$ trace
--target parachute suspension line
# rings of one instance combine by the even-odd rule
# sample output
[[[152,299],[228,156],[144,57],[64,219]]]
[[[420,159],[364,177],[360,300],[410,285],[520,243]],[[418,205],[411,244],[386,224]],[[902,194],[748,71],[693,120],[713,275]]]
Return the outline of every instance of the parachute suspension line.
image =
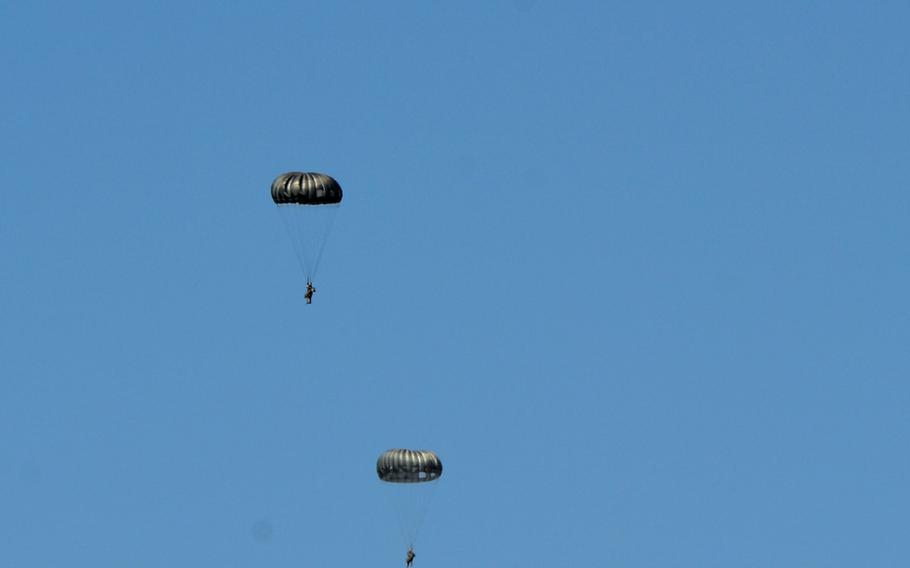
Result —
[[[314,277],[318,267],[327,241],[327,237],[331,230],[334,223],[336,211],[333,210],[327,224],[324,237],[321,242],[315,257],[314,264],[312,270]],[[337,210],[337,205],[334,206],[331,205],[323,207],[330,207]],[[311,275],[307,275],[308,280]]]
[[[303,253],[298,245],[300,235],[293,222],[286,208],[294,207],[294,205],[286,204],[278,205],[278,213],[282,220],[282,222],[291,241],[292,248],[295,256],[301,269],[308,281],[310,277],[308,273]]]
[[[408,547],[413,547],[414,536],[407,531],[408,520],[406,517],[406,513],[402,510],[397,511],[397,520],[401,536],[403,541],[408,543]]]
[[[307,235],[304,232],[306,219],[301,219],[302,214],[306,213],[306,205],[293,205],[288,211],[289,222],[294,233],[293,237],[298,257],[301,262],[305,278],[308,283],[312,281],[313,276],[307,246],[309,244]]]
[[[417,540],[419,531],[422,526],[433,498],[438,481],[428,482],[429,487],[427,489],[428,494],[421,506],[418,509],[416,523],[413,533],[410,537],[409,547],[413,550],[414,543]]]
[[[339,207],[338,205],[322,205],[316,206],[292,204],[281,204],[278,208],[287,231],[292,242],[295,254],[308,282],[312,282],[315,277],[332,227]]]
[[[393,494],[389,496],[393,506],[396,510],[396,518],[402,540],[412,550],[418,538],[421,528],[431,504],[436,482],[425,484],[406,484],[393,490]]]

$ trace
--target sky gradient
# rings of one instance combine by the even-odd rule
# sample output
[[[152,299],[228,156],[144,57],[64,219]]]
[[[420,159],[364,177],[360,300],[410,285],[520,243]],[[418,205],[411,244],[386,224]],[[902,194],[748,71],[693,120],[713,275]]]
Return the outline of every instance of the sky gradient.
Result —
[[[906,2],[617,3],[495,0],[487,2],[56,3],[0,2],[0,481],[0,565],[26,568],[402,566],[405,550],[374,471],[376,456],[392,447],[433,448],[446,466],[417,544],[415,566],[804,567],[908,566],[910,394],[910,45]],[[313,305],[303,305],[304,279],[268,190],[274,176],[293,169],[334,175],[346,192],[320,265]]]

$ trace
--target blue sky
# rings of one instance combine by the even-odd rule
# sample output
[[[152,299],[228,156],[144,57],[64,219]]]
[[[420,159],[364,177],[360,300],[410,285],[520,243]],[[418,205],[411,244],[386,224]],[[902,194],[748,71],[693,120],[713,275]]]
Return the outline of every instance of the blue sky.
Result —
[[[910,562],[907,538],[910,413],[910,228],[910,44],[906,32],[910,8],[903,2],[626,3],[495,0],[489,2],[53,3],[0,3],[0,164],[0,565],[21,567],[224,567],[395,566],[405,558],[398,530],[374,471],[375,458],[389,447],[434,448],[446,466],[417,545],[416,567],[577,565],[631,567],[901,566]],[[320,267],[314,305],[303,305],[303,277],[268,191],[272,178],[287,170],[321,171],[336,176],[346,192]]]

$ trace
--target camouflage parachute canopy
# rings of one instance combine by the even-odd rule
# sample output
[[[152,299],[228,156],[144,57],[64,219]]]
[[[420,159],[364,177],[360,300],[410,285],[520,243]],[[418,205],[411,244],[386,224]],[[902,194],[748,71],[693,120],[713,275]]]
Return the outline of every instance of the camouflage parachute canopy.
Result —
[[[342,189],[336,180],[329,176],[324,174],[308,172],[290,172],[279,175],[272,183],[271,188],[272,199],[278,205],[287,204],[314,205],[336,204],[342,201]]]
[[[434,481],[442,475],[442,464],[438,456],[432,451],[422,450],[392,449],[383,453],[377,460],[377,473],[380,480],[392,483],[412,483]]]

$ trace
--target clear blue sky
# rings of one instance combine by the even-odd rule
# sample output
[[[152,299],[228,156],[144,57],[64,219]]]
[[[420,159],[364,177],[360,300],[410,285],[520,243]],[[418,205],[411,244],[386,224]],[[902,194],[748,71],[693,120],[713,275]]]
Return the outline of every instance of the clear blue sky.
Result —
[[[910,6],[905,2],[562,2],[522,0],[416,2],[3,2],[0,14],[0,567],[99,568],[401,566],[405,550],[374,471],[377,454],[391,447],[434,448],[446,466],[418,543],[416,568],[480,566],[733,567],[909,566],[910,440]],[[272,178],[290,169],[335,175],[346,194],[323,258],[313,306],[304,306],[302,275],[268,191]]]

